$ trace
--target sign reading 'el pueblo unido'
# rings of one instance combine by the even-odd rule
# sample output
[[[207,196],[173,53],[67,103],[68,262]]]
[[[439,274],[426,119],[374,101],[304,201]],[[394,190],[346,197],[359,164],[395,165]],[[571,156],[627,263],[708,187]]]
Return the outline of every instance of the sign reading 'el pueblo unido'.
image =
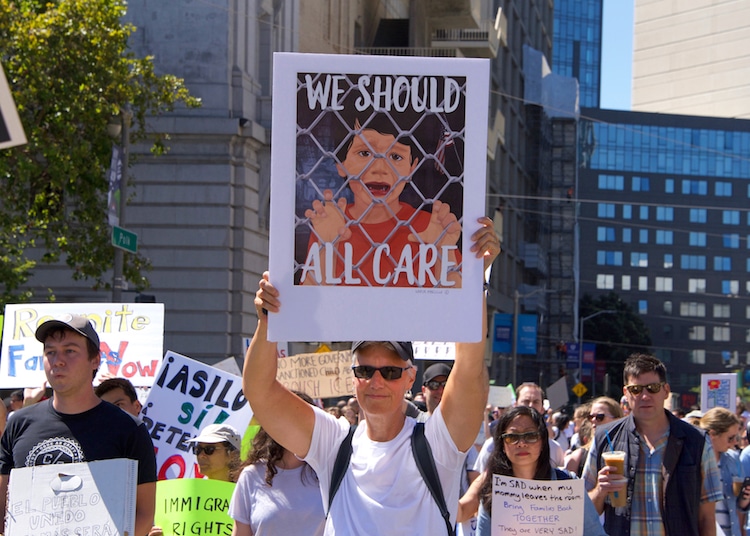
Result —
[[[448,341],[475,341],[481,339],[481,310],[482,262],[470,252],[470,237],[478,228],[477,218],[483,215],[486,173],[487,107],[489,88],[489,60],[478,59],[416,58],[276,53],[274,57],[271,219],[269,268],[272,282],[280,290],[281,311],[269,317],[269,339],[287,341],[372,339]]]
[[[207,425],[224,423],[232,426],[243,436],[252,418],[252,411],[243,394],[241,378],[234,375],[173,352],[168,351],[165,355],[141,414],[142,419],[148,429],[156,451],[157,475],[159,480],[175,478],[192,478],[199,474],[192,443],[187,443]]]
[[[164,304],[124,303],[42,303],[37,304],[7,304],[5,310],[0,367],[0,388],[20,388],[41,386],[46,380],[43,365],[43,346],[34,336],[37,327],[45,321],[64,317],[69,314],[77,314],[85,316],[90,320],[99,336],[102,361],[95,383],[99,383],[102,374],[127,378],[136,386],[151,386],[163,355]]]

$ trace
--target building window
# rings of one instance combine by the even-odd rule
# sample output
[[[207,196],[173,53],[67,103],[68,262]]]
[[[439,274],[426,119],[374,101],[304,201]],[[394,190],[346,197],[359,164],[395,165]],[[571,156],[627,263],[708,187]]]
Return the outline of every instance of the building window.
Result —
[[[707,187],[707,181],[697,180],[682,180],[682,193],[686,195],[707,195],[708,188]]]
[[[706,270],[706,257],[699,255],[680,255],[680,265],[681,269],[685,269]]]
[[[632,230],[629,228],[623,228],[622,233],[622,239],[624,243],[630,243],[632,240]]]
[[[600,190],[624,190],[624,176],[606,175],[599,175],[598,180],[598,186]]]
[[[649,218],[649,207],[647,206],[640,206],[639,209],[639,219],[642,220],[648,220]]]
[[[732,197],[732,183],[728,182],[715,182],[715,195],[722,197]]]
[[[707,219],[707,209],[697,209],[693,208],[695,209],[690,209],[689,214],[689,218],[690,222],[695,223],[706,223]]]
[[[622,266],[622,261],[623,257],[621,251],[606,251],[599,250],[597,253],[597,264],[599,265]]]
[[[731,309],[728,304],[713,304],[713,314],[714,318],[730,318]]]
[[[631,252],[630,266],[633,267],[648,268],[648,253],[642,252]]]
[[[746,319],[750,319],[750,305],[747,305],[746,308]]]
[[[632,206],[630,205],[623,205],[622,209],[623,211],[623,219],[632,219]]]
[[[632,191],[639,191],[646,192],[650,191],[650,182],[649,178],[633,176],[632,179]]]
[[[722,280],[722,294],[729,295],[735,295],[735,296],[739,294],[739,280]]]
[[[615,205],[606,203],[598,203],[598,217],[603,218],[615,218]]]
[[[665,193],[669,193],[670,194],[674,193],[674,179],[665,179]],[[750,197],[750,187],[748,190],[748,197]]]
[[[692,278],[688,280],[688,289],[690,293],[706,293],[706,280],[697,278],[695,279]]]
[[[638,281],[638,290],[641,291],[648,291],[648,277],[646,276],[639,276]]]
[[[731,271],[731,257],[715,256],[714,259],[714,271]]]
[[[722,238],[724,248],[735,249],[739,249],[739,241],[740,239],[739,234],[733,233],[735,234],[724,234]]]
[[[726,342],[730,340],[730,328],[723,326],[713,326],[713,340],[717,342]]]
[[[739,225],[740,219],[740,212],[736,210],[723,210],[722,213],[722,223],[726,225]]]
[[[689,245],[697,247],[706,247],[706,232],[689,232]]]
[[[623,275],[621,281],[622,290],[625,291],[630,291],[631,289],[631,276],[629,275]]]
[[[672,268],[673,266],[673,255],[671,254],[664,254],[664,265],[663,263],[664,268]]]
[[[656,244],[663,245],[673,245],[673,231],[667,230],[656,230]]]
[[[647,229],[640,229],[639,232],[639,243],[644,244],[648,244],[648,234],[649,234]]]
[[[705,364],[705,358],[706,354],[705,350],[699,349],[694,349],[689,352],[690,357],[690,361],[694,364]]]
[[[638,300],[638,312],[643,315],[648,314],[648,305],[647,300]]]
[[[657,207],[656,214],[656,219],[659,221],[674,221],[674,207]]]
[[[706,332],[705,326],[690,326],[688,336],[689,340],[698,340],[700,341],[705,340],[706,335],[705,334],[705,330]]]
[[[673,288],[673,279],[670,277],[655,277],[655,290],[659,292],[672,292]]]
[[[705,305],[704,303],[694,302],[680,302],[680,316],[695,317],[706,317]]]
[[[614,275],[610,274],[597,274],[597,289],[614,289]]]
[[[671,315],[673,310],[673,308],[672,301],[666,300],[663,305],[663,310],[665,314]],[[670,335],[671,333],[671,325],[667,325],[670,329]]]
[[[601,242],[615,242],[615,229],[611,227],[597,227],[597,240]]]

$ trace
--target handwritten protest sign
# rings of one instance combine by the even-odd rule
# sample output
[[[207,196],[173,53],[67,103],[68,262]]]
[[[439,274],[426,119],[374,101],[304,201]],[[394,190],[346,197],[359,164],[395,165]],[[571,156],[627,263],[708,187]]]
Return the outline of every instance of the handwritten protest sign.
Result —
[[[301,354],[278,359],[277,379],[289,389],[303,392],[314,398],[324,398],[346,396],[354,392],[351,368],[352,363],[350,350]]]
[[[718,373],[714,374],[701,374],[701,407],[704,412],[714,407],[722,407],[734,412],[736,407],[737,375],[732,373]]]
[[[210,424],[225,423],[234,427],[242,435],[251,422],[252,411],[242,392],[241,378],[168,350],[140,415],[149,430],[156,452],[158,480],[199,476],[198,468],[192,444],[186,442],[198,435],[201,429]]]
[[[413,343],[414,358],[418,360],[420,359],[429,360],[439,360],[454,361],[456,357],[455,343],[449,342],[415,341]]]
[[[285,305],[269,319],[269,339],[286,341],[337,340],[379,340],[480,341],[482,261],[469,251],[471,234],[478,229],[477,218],[483,216],[488,122],[489,61],[483,59],[299,54],[281,53],[274,54],[272,158],[271,181],[272,191],[270,273]]]
[[[33,336],[37,328],[43,322],[70,314],[79,314],[87,317],[92,323],[99,336],[102,361],[95,384],[103,373],[127,378],[136,386],[151,386],[163,354],[164,304],[136,303],[44,303],[40,304],[7,304],[5,310],[0,367],[0,388],[19,388],[40,386],[46,380],[43,367],[43,345]]]
[[[222,481],[197,478],[182,478],[157,482],[156,491],[155,525],[161,527],[165,536],[197,535],[201,534],[222,535],[232,535],[233,521],[227,513],[231,497],[235,487],[235,483]]]
[[[546,535],[579,535],[583,533],[584,481],[579,479],[542,481],[522,479],[493,474],[492,521],[492,536]]]
[[[137,475],[137,461],[128,459],[112,459],[85,463],[53,464],[12,469],[10,474],[8,508],[5,532],[6,536],[17,536],[53,534],[87,535],[102,534],[134,534]]]

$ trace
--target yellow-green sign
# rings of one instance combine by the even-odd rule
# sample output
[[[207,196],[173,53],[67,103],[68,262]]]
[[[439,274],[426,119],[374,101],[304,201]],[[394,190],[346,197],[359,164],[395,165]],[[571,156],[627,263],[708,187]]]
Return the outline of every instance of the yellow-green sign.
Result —
[[[165,536],[199,535],[231,535],[234,521],[227,515],[229,503],[235,487],[235,483],[206,479],[186,478],[158,481],[156,485],[156,500],[155,525],[161,527]]]

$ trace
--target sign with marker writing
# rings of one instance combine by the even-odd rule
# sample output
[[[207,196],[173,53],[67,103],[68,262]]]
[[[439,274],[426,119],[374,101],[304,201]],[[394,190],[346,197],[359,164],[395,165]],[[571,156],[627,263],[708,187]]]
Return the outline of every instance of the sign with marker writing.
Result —
[[[228,514],[229,503],[235,487],[235,483],[215,480],[191,478],[157,481],[156,488],[156,500],[154,524],[162,528],[164,536],[201,535],[205,534],[231,536],[233,528],[233,520]]]
[[[140,416],[148,429],[156,451],[157,475],[159,480],[200,476],[192,443],[187,443],[208,425],[224,423],[233,426],[241,436],[250,424],[252,411],[243,394],[241,378],[174,352],[167,351]]]
[[[100,339],[101,364],[94,383],[98,384],[103,374],[126,378],[136,386],[145,387],[152,385],[163,354],[164,324],[164,305],[152,303],[41,303],[37,304],[6,304],[0,363],[0,388],[20,388],[41,386],[46,380],[43,364],[43,346],[34,336],[39,325],[46,321],[65,317],[69,314],[83,315],[90,320]]]
[[[563,536],[583,535],[584,481],[579,479],[545,481],[539,480],[529,480],[493,474],[492,519],[492,536],[548,535]]]
[[[289,389],[303,392],[314,398],[325,398],[345,396],[351,395],[354,391],[353,384],[353,375],[351,369],[352,362],[350,350],[317,353],[299,354],[278,360],[277,380]]]

